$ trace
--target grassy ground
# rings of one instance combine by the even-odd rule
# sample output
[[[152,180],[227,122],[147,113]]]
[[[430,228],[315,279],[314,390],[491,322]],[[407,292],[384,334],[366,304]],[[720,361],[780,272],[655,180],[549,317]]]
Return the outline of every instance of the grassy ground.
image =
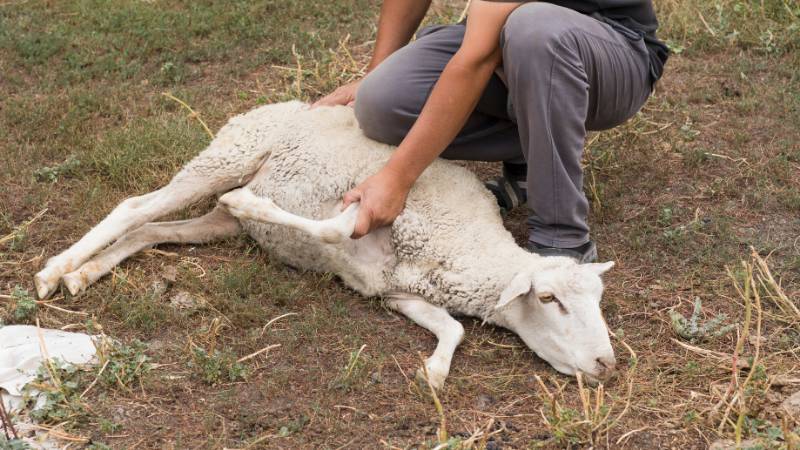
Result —
[[[360,73],[374,38],[377,4],[368,0],[313,2],[304,0],[212,2],[89,0],[62,2],[34,0],[0,3],[0,309],[4,322],[40,322],[42,326],[106,332],[124,344],[105,353],[119,379],[106,377],[81,400],[68,391],[54,403],[52,414],[41,419],[98,448],[108,447],[433,448],[441,428],[450,433],[449,448],[607,447],[700,449],[720,438],[758,439],[763,448],[787,448],[798,424],[779,412],[778,403],[800,388],[800,318],[779,308],[778,290],[797,306],[800,294],[800,5],[790,1],[658,0],[663,36],[674,50],[665,75],[643,111],[623,127],[591,136],[588,144],[586,189],[593,205],[593,233],[602,255],[618,264],[608,277],[604,308],[622,366],[620,377],[602,390],[581,387],[533,356],[514,335],[465,318],[466,340],[457,353],[447,387],[439,394],[442,411],[413,384],[413,372],[434,345],[434,338],[406,320],[354,295],[331,276],[299,273],[276,263],[245,236],[208,247],[165,246],[132,258],[78,299],[58,293],[53,304],[69,312],[30,302],[24,292],[44,260],[67,247],[127,196],[154,190],[210,141],[203,128],[163,91],[190,103],[214,131],[233,115],[261,104],[295,98],[312,99]],[[670,310],[689,316],[696,297],[702,300],[701,322],[725,313],[737,329],[718,338],[686,340],[671,325]],[[428,21],[449,22],[459,15],[462,2],[436,2]],[[758,267],[750,277],[751,246],[765,259],[781,288],[771,287]],[[524,235],[524,213],[517,212],[506,223],[522,239]],[[194,217],[211,205],[204,202],[178,215]],[[175,306],[179,292],[195,301],[184,309]],[[497,166],[472,165],[484,177],[496,172]],[[96,368],[78,380],[81,387],[96,377]],[[243,361],[237,360],[271,345],[280,345]],[[757,286],[744,292],[750,278]]]

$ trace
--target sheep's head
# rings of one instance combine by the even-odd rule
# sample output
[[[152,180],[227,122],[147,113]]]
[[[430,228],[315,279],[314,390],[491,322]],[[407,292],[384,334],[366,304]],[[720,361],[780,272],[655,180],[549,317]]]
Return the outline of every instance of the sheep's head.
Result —
[[[495,308],[500,323],[518,334],[529,348],[563,374],[574,375],[580,370],[590,383],[606,380],[614,372],[615,359],[609,336],[608,329],[600,309],[603,286],[600,276],[613,266],[614,262],[585,264],[579,264],[568,258],[549,257],[545,268],[518,273],[504,290]]]

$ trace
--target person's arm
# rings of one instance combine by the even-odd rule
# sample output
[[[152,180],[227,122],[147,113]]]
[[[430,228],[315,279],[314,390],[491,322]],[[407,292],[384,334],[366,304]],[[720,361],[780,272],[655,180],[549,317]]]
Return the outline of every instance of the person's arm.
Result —
[[[500,33],[508,16],[520,3],[473,0],[469,13],[466,32],[462,45],[446,66],[434,87],[418,119],[385,166],[377,173],[344,195],[344,207],[354,202],[360,202],[360,210],[353,237],[358,238],[377,228],[392,223],[403,209],[406,197],[412,185],[422,173],[454,139],[476,106],[481,94],[497,66],[501,63],[502,53],[499,44]]]
[[[372,57],[366,69],[368,73],[394,52],[407,44],[422,21],[431,3],[431,0],[385,0],[382,5],[379,18],[377,35]],[[357,89],[361,80],[359,79],[339,87],[333,92],[314,103],[311,107],[322,106],[345,105],[354,102]]]
[[[367,68],[367,73],[376,67],[386,58],[409,42],[425,16],[431,4],[431,0],[385,0],[382,5],[378,24],[378,28],[375,46],[371,60]]]

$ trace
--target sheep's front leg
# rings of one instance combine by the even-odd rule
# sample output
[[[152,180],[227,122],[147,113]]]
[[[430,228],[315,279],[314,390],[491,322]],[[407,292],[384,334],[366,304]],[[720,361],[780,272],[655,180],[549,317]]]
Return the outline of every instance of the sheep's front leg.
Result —
[[[417,324],[433,333],[438,339],[437,346],[432,356],[427,359],[425,363],[428,374],[428,380],[435,389],[441,389],[448,375],[453,355],[457,347],[462,341],[464,334],[464,329],[461,323],[452,318],[445,309],[432,305],[420,297],[409,294],[394,294],[387,302],[389,306],[407,317]]]
[[[270,199],[257,196],[247,188],[240,188],[232,191],[219,198],[220,203],[226,206],[231,214],[240,219],[284,225],[294,228],[309,234],[327,243],[337,243],[350,237],[353,232],[358,212],[358,204],[351,204],[340,214],[335,217],[324,220],[315,220],[304,218],[288,212],[280,208]]]

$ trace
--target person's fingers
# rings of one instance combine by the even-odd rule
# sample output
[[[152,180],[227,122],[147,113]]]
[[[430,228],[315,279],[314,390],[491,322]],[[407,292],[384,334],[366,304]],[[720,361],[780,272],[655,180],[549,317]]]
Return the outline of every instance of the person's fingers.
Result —
[[[330,96],[327,96],[320,99],[311,105],[312,109],[317,107],[324,106],[333,106],[335,103],[331,101]]]
[[[353,189],[344,194],[342,201],[342,205],[341,209],[343,210],[347,208],[351,203],[360,202],[362,194],[358,189]]]
[[[352,239],[358,239],[364,236],[369,233],[371,225],[371,214],[367,208],[361,208],[359,212],[353,232],[351,236]]]
[[[347,106],[350,107],[354,107],[355,103],[355,100],[351,100],[351,101],[347,103]]]
[[[328,96],[324,97],[323,97],[312,103],[310,107],[312,108],[312,109],[322,105],[322,103],[326,98]]]
[[[311,104],[311,108],[315,108],[321,106],[330,106],[343,105],[352,106],[354,105],[358,83],[351,83],[340,87],[322,98]]]
[[[338,89],[313,103],[311,107],[314,108],[320,106],[329,106],[342,105],[346,103],[346,99],[342,95],[339,89]]]

